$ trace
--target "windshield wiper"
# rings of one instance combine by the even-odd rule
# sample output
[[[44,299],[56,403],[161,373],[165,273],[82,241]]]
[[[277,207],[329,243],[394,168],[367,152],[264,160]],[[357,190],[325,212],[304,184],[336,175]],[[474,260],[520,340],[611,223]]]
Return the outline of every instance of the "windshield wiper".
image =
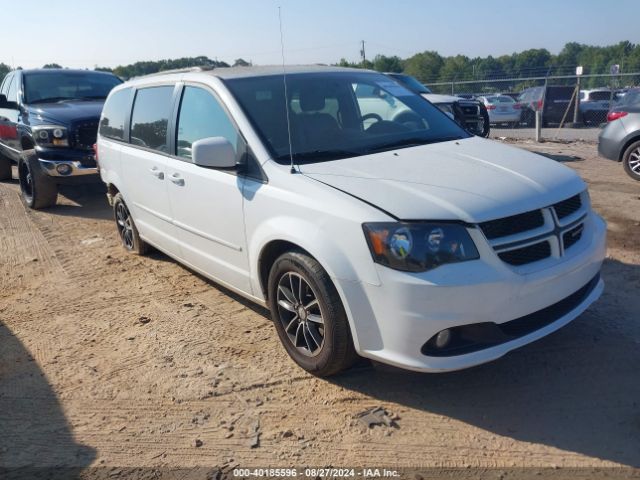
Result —
[[[84,97],[53,97],[41,99],[34,100],[29,102],[29,104],[50,103],[58,103],[74,101],[88,101],[101,100],[107,98],[103,96],[86,96]]]
[[[72,99],[75,100],[89,101],[94,100],[102,100],[106,98],[106,96],[82,96],[84,97],[79,97]]]
[[[43,98],[35,100],[30,101],[28,102],[29,104],[48,103],[61,102],[59,101],[69,100],[69,98],[67,97],[52,97],[48,98]]]
[[[372,153],[392,150],[398,148],[410,147],[455,140],[464,138],[460,136],[452,136],[450,137],[439,137],[430,139],[426,139],[422,137],[413,137],[399,140],[375,146],[370,148],[366,153]]]
[[[334,149],[336,150],[319,150],[306,152],[294,153],[293,156],[294,162],[308,162],[338,159],[361,155],[364,153],[360,152],[348,150]],[[276,157],[276,160],[281,161],[285,161],[290,159],[290,154],[286,153]]]

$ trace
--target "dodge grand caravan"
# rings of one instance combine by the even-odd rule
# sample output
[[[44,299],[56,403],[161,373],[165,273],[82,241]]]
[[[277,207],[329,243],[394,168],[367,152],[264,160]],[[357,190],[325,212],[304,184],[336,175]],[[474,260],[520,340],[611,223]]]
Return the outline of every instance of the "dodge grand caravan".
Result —
[[[471,135],[434,106],[387,77],[374,72],[326,67],[273,68],[250,67],[166,73],[144,77],[116,87],[108,98],[99,124],[98,160],[123,245],[127,250],[143,255],[151,245],[217,283],[270,308],[276,330],[286,351],[301,367],[317,375],[331,375],[349,366],[359,355],[412,370],[434,372],[460,369],[487,362],[555,331],[581,314],[604,290],[599,272],[605,253],[605,222],[592,210],[585,183],[570,169],[534,154]],[[373,87],[383,92],[387,100],[404,106],[401,118],[389,118],[368,110],[357,94]]]

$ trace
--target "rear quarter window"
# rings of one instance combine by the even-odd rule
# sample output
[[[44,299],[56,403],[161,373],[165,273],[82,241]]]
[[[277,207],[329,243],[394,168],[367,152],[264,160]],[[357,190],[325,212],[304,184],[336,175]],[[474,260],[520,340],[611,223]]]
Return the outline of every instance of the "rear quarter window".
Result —
[[[130,112],[131,102],[130,104],[131,90],[127,88],[113,93],[107,100],[104,106],[99,127],[99,132],[101,136],[118,140],[125,140],[125,121]]]

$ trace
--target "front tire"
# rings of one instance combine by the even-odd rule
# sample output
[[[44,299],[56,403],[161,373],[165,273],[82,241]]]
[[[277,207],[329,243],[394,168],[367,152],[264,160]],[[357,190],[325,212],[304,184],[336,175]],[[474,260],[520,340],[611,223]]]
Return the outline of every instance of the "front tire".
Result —
[[[11,163],[10,159],[0,154],[0,181],[6,181],[12,179],[12,174]]]
[[[625,172],[632,178],[637,181],[640,181],[640,141],[631,144],[625,151],[623,155],[622,161]]]
[[[26,150],[22,155],[18,164],[18,170],[22,201],[28,207],[34,209],[44,209],[55,205],[57,200],[58,190],[58,186],[42,169],[34,150]]]
[[[357,358],[352,339],[345,310],[336,289],[327,273],[315,259],[300,251],[293,251],[284,254],[275,261],[271,269],[268,281],[268,302],[277,333],[289,356],[303,369],[314,375],[322,377],[333,375],[351,366]]]
[[[144,255],[149,252],[150,246],[140,238],[137,228],[121,193],[117,193],[114,197],[113,202],[114,217],[119,236],[125,249],[139,255]]]

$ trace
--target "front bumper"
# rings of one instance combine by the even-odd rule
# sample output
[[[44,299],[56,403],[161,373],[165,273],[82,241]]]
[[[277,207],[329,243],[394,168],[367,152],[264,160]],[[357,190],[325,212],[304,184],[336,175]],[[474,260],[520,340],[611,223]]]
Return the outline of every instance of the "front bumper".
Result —
[[[546,323],[540,328],[506,342],[469,353],[452,356],[428,356],[421,352],[423,345],[438,332],[444,329],[485,322],[501,324],[544,310],[577,292],[597,276],[606,253],[606,224],[596,213],[591,213],[585,225],[583,236],[565,256],[552,266],[525,274],[515,271],[496,257],[481,254],[481,260],[444,266],[423,274],[409,274],[378,266],[381,286],[352,282],[341,282],[340,288],[347,301],[347,311],[355,332],[357,350],[363,356],[406,369],[425,372],[441,372],[462,369],[494,360],[517,348],[550,334],[573,320],[601,295],[604,285],[600,279],[571,310]]]
[[[98,175],[99,171],[97,167],[84,166],[81,162],[69,160],[51,160],[39,159],[39,162],[45,173],[53,177],[65,177],[63,178],[91,175]],[[58,167],[61,165],[65,165],[68,169],[68,173],[60,173],[60,169]]]

